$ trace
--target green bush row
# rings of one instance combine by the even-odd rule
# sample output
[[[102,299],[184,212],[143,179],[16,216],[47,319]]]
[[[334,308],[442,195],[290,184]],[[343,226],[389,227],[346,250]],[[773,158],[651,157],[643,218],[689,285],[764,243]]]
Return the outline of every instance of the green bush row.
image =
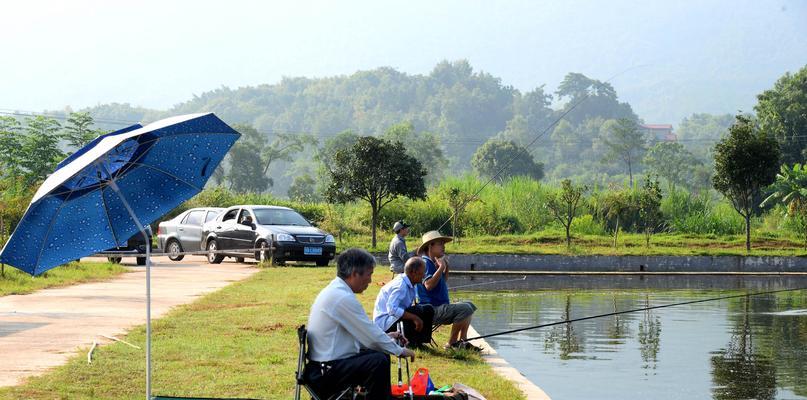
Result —
[[[429,230],[441,228],[443,232],[471,236],[534,233],[548,229],[558,229],[561,225],[554,220],[546,207],[547,199],[559,190],[557,186],[538,182],[528,178],[514,178],[503,183],[486,185],[474,176],[447,178],[429,190],[427,199],[420,201],[399,198],[385,206],[380,213],[379,232],[388,232],[396,220],[405,219],[412,227],[412,235],[419,235]],[[366,203],[358,202],[341,205],[336,204],[295,202],[266,194],[236,193],[221,186],[207,189],[172,212],[167,219],[189,208],[205,206],[226,207],[237,204],[269,204],[291,207],[316,224],[339,237],[370,234],[370,208]],[[714,193],[693,194],[680,189],[670,193],[665,191],[662,205],[663,221],[658,230],[674,233],[705,235],[734,235],[743,233],[744,222],[725,199],[721,199]],[[613,218],[604,216],[598,209],[602,198],[608,190],[627,190],[629,200],[637,197],[638,189],[605,189],[595,188],[587,192],[579,215],[571,227],[574,232],[580,234],[606,235],[611,233],[615,225]],[[753,221],[764,229],[797,232],[799,224],[781,216],[781,210],[773,209]],[[465,206],[454,231],[450,194],[452,189],[458,189],[462,195],[472,199]],[[642,225],[638,210],[629,209],[620,215],[620,229],[627,232],[638,232]]]

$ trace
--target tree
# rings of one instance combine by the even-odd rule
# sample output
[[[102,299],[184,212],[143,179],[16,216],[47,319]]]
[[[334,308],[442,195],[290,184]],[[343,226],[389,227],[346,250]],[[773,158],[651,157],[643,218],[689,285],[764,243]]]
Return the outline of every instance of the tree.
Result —
[[[330,138],[325,140],[322,147],[318,149],[315,157],[322,165],[326,173],[333,169],[333,160],[334,156],[338,151],[352,147],[358,141],[361,136],[351,131],[343,131]]]
[[[651,179],[650,175],[646,175],[644,183],[639,195],[639,210],[640,218],[643,222],[643,230],[646,241],[646,246],[650,247],[650,239],[658,227],[662,217],[661,205],[662,195],[657,179]]]
[[[788,165],[795,163],[800,163],[804,164],[807,159],[807,141],[804,140],[804,136],[807,132],[807,65],[794,74],[787,73],[776,82],[773,89],[767,90],[758,96],[758,103],[754,108],[757,114],[761,128],[775,136],[779,141],[781,147],[783,162]]]
[[[573,185],[569,179],[564,179],[561,183],[561,192],[553,194],[548,197],[547,206],[555,218],[564,226],[566,234],[566,240],[567,248],[570,248],[571,242],[570,228],[575,217],[576,217],[581,196],[589,189],[585,186]]]
[[[92,129],[93,119],[88,112],[76,112],[69,115],[66,126],[64,128],[63,138],[67,141],[69,145],[76,149],[80,148],[87,144],[100,135],[102,131]]]
[[[434,133],[428,132],[415,132],[414,125],[410,122],[405,122],[391,126],[386,130],[382,137],[393,142],[397,141],[403,143],[407,150],[407,154],[417,159],[427,169],[427,183],[437,183],[443,175],[448,164],[443,152],[440,137]]]
[[[589,78],[582,74],[571,72],[565,76],[556,93],[558,101],[567,97],[569,101],[564,105],[563,111],[567,111],[572,107],[576,107],[565,116],[573,125],[578,125],[585,120],[594,117],[601,117],[605,119],[617,119],[624,118],[634,120],[638,119],[629,104],[619,102],[616,91],[610,83],[604,82]]]
[[[231,167],[227,175],[227,179],[230,183],[230,190],[243,191],[258,193],[264,192],[270,185],[269,179],[263,171],[263,161],[260,155],[265,143],[264,139],[260,133],[249,125],[236,124],[232,127],[242,135],[229,151],[228,155]]]
[[[664,178],[668,183],[671,192],[675,191],[676,185],[686,185],[688,181],[692,178],[696,166],[701,164],[682,144],[674,142],[660,142],[649,149],[644,159],[644,163],[656,174]]]
[[[640,160],[646,151],[646,139],[635,120],[624,118],[618,120],[616,124],[611,127],[609,134],[602,140],[608,150],[603,160],[608,161],[620,160],[625,164],[630,178],[630,186],[633,187],[633,178],[632,173],[636,163]]]
[[[306,174],[295,177],[288,191],[289,198],[295,201],[306,202],[315,202],[320,200],[320,197],[317,192],[315,179],[311,176]]]
[[[26,183],[31,184],[45,179],[48,175],[54,171],[56,166],[65,156],[64,152],[58,146],[60,137],[59,132],[61,128],[60,124],[54,119],[41,116],[26,119],[26,131],[21,144],[21,166],[27,171],[26,176]]]
[[[715,143],[719,140],[727,133],[729,128],[735,120],[734,115],[728,114],[715,115],[703,113],[696,113],[683,119],[676,129],[676,134],[679,140],[686,148],[689,152],[702,161],[712,165],[713,157],[711,153],[713,146],[707,144]]]
[[[21,175],[22,163],[22,144],[23,140],[22,127],[18,120],[12,117],[4,117],[0,116],[0,178],[5,177],[15,177]]]
[[[491,139],[477,149],[472,158],[471,164],[477,173],[481,176],[495,179],[500,182],[514,176],[526,176],[536,180],[543,179],[543,164],[534,161],[533,157],[529,154],[528,150],[512,141],[502,141]]]
[[[563,118],[555,127],[551,133],[550,137],[554,146],[554,154],[555,160],[560,163],[564,162],[567,163],[577,161],[580,155],[581,139],[578,135],[578,133],[570,123]]]
[[[372,247],[376,248],[376,230],[379,212],[385,205],[401,196],[413,199],[424,199],[426,195],[424,180],[426,171],[417,159],[406,154],[403,144],[373,137],[361,137],[352,147],[337,151],[333,158],[333,164],[330,173],[330,183],[326,191],[326,199],[331,202],[344,203],[358,199],[368,202],[371,208],[372,218]]]
[[[797,163],[791,169],[786,165],[782,165],[779,172],[776,176],[775,181],[769,189],[772,193],[762,202],[761,206],[766,206],[778,203],[785,205],[786,209],[786,215],[796,221],[802,230],[804,236],[805,244],[807,248],[807,167]]]
[[[607,229],[607,221],[611,219],[615,219],[613,245],[617,249],[618,242],[618,238],[620,227],[620,220],[623,214],[634,208],[630,201],[630,195],[627,190],[621,189],[613,188],[607,191],[599,202],[597,211],[601,216]]]
[[[460,243],[461,227],[463,220],[463,214],[468,204],[474,201],[478,201],[478,198],[469,193],[465,193],[459,188],[453,187],[448,190],[445,196],[449,204],[449,206],[452,212],[451,216],[452,226],[452,235],[457,243]]]
[[[261,161],[263,165],[263,175],[267,174],[272,163],[279,161],[292,161],[292,155],[303,151],[306,145],[317,143],[313,136],[305,134],[296,134],[278,133],[271,142],[267,144],[263,139],[260,148]],[[274,186],[274,179],[267,175],[269,186]]]
[[[750,219],[755,207],[755,199],[759,197],[762,188],[773,182],[779,165],[780,155],[779,144],[774,137],[759,129],[757,123],[747,116],[737,115],[736,121],[729,129],[729,134],[716,144],[714,149],[715,159],[715,174],[713,178],[713,184],[715,188],[730,200],[735,210],[745,219],[746,227],[746,249],[750,252]]]

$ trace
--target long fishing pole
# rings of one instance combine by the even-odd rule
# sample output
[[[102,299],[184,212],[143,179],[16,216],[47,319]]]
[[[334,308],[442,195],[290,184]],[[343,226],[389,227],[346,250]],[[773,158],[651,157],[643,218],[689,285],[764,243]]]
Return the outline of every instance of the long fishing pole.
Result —
[[[604,317],[636,312],[698,303],[736,298],[795,291],[805,290],[806,288],[793,288],[791,289],[784,289],[772,291],[750,293],[689,301],[641,308],[614,312],[603,314],[560,321],[521,328],[469,338],[459,341],[466,342],[474,340],[510,334],[528,330],[543,328],[558,325]]]
[[[490,282],[486,282],[471,284],[456,286],[449,288],[449,290],[455,290],[463,288],[479,286],[496,284],[501,283],[505,283],[519,281],[525,281],[527,277],[525,274],[522,278],[503,280],[494,281]]]
[[[503,172],[509,168],[516,158],[521,156],[521,154],[515,154],[469,198],[462,202],[456,210],[452,212],[448,219],[439,226],[437,230],[441,229],[452,220],[458,211],[462,210],[472,201],[476,198],[486,186],[499,177]],[[582,98],[567,109],[542,131],[531,141],[523,148],[525,152],[540,139],[551,129],[561,121],[564,117],[570,113],[580,105],[588,100],[592,95],[593,91],[585,94]],[[599,90],[615,78],[633,69],[645,66],[647,65],[636,65],[628,68],[615,74],[604,81],[600,82],[594,86],[594,91]]]

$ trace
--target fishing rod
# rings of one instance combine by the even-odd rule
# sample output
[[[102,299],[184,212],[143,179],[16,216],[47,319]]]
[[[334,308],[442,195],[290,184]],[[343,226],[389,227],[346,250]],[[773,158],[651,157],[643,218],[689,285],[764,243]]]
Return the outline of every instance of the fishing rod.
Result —
[[[523,148],[525,152],[551,129],[561,121],[564,117],[570,113],[580,105],[588,100],[592,94],[600,89],[617,77],[633,69],[646,66],[647,65],[636,65],[628,68],[615,74],[604,81],[600,82],[594,86],[594,90],[587,93],[578,101],[566,110],[559,116]],[[481,193],[482,190],[493,181],[499,177],[503,172],[509,168],[516,158],[521,156],[521,154],[515,154],[470,197],[461,203],[457,210],[453,212],[449,218],[438,227],[438,231],[451,221],[455,217],[456,211],[462,210]]]
[[[491,282],[486,282],[471,284],[457,286],[449,288],[449,290],[456,290],[462,288],[472,287],[486,285],[490,285],[500,283],[505,283],[519,281],[525,281],[527,277],[525,274],[522,278],[504,280],[500,280]]]
[[[510,334],[528,330],[536,329],[565,324],[598,318],[618,315],[636,312],[684,305],[736,298],[747,297],[785,292],[805,290],[807,287],[795,288],[770,291],[749,293],[689,301],[648,307],[614,312],[609,313],[566,320],[532,326],[510,330],[496,333],[488,334],[460,340],[462,342],[468,342],[474,340]]]

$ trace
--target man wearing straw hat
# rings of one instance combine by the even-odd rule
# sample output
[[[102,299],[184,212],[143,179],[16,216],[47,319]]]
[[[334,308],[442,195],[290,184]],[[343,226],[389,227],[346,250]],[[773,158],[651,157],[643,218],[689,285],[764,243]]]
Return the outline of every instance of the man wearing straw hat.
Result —
[[[417,251],[426,263],[426,274],[422,283],[416,287],[418,297],[420,304],[431,304],[434,308],[433,324],[438,325],[452,325],[450,336],[446,348],[465,348],[481,352],[481,349],[465,341],[472,317],[476,307],[472,302],[463,302],[451,303],[449,299],[447,281],[449,273],[449,266],[445,256],[445,244],[454,238],[444,235],[437,231],[429,231],[422,236],[422,242]]]

